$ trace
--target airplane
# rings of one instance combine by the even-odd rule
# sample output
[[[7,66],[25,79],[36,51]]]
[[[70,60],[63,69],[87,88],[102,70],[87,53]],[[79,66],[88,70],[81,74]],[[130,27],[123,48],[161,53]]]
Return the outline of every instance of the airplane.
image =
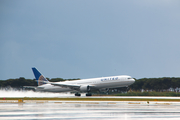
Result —
[[[37,81],[38,85],[37,87],[32,87],[36,90],[34,91],[54,92],[65,92],[76,91],[75,96],[81,96],[80,92],[86,92],[86,96],[92,96],[91,92],[94,91],[108,91],[110,87],[111,88],[127,87],[135,82],[135,78],[134,80],[131,76],[126,75],[114,76],[106,77],[94,78],[78,80],[67,81],[59,82],[51,82],[46,79],[34,66],[32,69],[32,70]],[[27,87],[29,86],[24,86]],[[30,86],[29,87],[30,89]]]

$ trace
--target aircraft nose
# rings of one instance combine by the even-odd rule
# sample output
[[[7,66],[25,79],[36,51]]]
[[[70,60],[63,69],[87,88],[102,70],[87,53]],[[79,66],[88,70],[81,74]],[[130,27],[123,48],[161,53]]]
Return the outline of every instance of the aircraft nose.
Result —
[[[132,78],[131,80],[133,85],[134,81],[135,83],[135,79]]]
[[[135,80],[135,79],[132,80],[134,84]]]

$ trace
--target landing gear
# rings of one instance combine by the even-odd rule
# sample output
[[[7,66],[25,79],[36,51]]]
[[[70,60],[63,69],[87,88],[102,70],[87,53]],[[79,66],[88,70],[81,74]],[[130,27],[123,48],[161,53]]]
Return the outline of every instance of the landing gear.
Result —
[[[86,96],[92,96],[91,92],[90,94],[90,89],[91,91],[89,84],[87,87],[87,91]]]
[[[108,96],[109,92],[109,88],[106,88],[106,93]]]
[[[81,96],[81,94],[79,93],[75,93],[75,96]]]
[[[91,93],[87,93],[86,96],[92,96],[92,94]]]
[[[127,85],[127,91],[126,89],[127,93],[130,89]]]

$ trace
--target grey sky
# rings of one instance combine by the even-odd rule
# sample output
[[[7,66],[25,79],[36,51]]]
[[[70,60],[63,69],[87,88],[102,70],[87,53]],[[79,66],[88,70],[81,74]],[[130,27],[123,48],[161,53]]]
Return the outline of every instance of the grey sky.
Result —
[[[180,77],[180,21],[180,1],[176,0],[138,0],[134,1],[118,0],[91,0],[89,1],[81,0],[17,0],[0,0],[0,7],[0,79],[5,80],[5,79],[22,77],[34,79],[31,69],[31,67],[35,67],[41,71],[46,77],[53,78],[59,77],[64,78],[88,78],[126,74],[135,78],[152,77]]]

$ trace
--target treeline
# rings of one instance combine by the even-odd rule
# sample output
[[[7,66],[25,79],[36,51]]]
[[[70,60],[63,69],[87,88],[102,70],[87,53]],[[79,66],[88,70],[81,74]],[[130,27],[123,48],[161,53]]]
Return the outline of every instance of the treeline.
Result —
[[[178,96],[180,96],[180,92],[169,92],[171,91],[167,92],[159,92],[151,91],[153,92],[148,92],[144,91],[146,92],[134,91],[129,91],[131,92],[121,93],[117,93],[113,95],[120,96],[175,96],[173,97]]]
[[[37,86],[37,81],[34,79],[26,79],[23,77],[22,77],[15,79],[1,80],[0,81],[0,88],[10,87],[15,88],[20,88],[24,86]],[[79,80],[79,78],[77,79],[69,79],[55,78],[51,78],[53,79],[46,78],[51,82],[56,82],[70,80]]]
[[[0,87],[2,88],[7,87],[11,87],[16,88],[26,86],[37,86],[37,84],[36,80],[28,79],[26,79],[22,77],[15,79],[1,80],[0,81]]]
[[[137,79],[134,84],[131,85],[130,88],[132,91],[143,91],[141,90],[148,91],[154,91],[159,92],[168,91],[172,90],[170,91],[179,91],[180,85],[180,78],[171,77],[173,78],[166,77],[162,77],[164,78],[147,78]]]
[[[180,88],[180,78],[171,77],[173,78],[167,77],[163,77],[165,78],[147,78],[137,79],[134,84],[133,84],[129,86],[129,90],[134,91],[154,91],[158,92],[169,91],[174,91],[178,92],[178,91]],[[37,86],[37,83],[35,79],[26,79],[22,77],[16,79],[0,80],[0,87],[2,88],[10,86],[10,87],[17,88],[25,86]],[[47,78],[50,82],[54,82],[70,80],[80,80],[78,79],[69,79],[57,78],[53,78],[51,79]],[[118,90],[127,90],[127,88],[118,88],[120,89],[115,89]]]

